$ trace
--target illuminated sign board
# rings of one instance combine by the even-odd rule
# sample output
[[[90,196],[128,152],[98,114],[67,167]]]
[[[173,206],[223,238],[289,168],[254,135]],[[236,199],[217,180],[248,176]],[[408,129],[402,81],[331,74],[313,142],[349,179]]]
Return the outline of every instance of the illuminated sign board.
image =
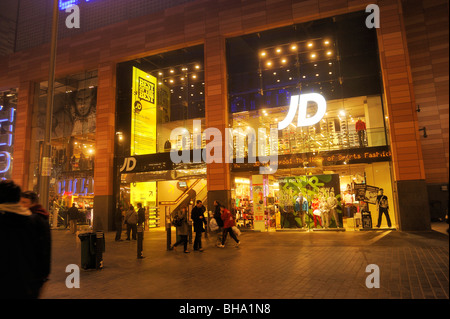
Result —
[[[278,123],[278,130],[281,130],[287,127],[291,124],[298,109],[298,114],[297,127],[311,126],[317,123],[322,119],[326,112],[326,102],[325,98],[321,95],[317,93],[311,93],[305,94],[291,96],[291,99],[289,109],[285,119]],[[315,102],[317,105],[317,109],[316,113],[311,117],[307,117],[307,108],[308,102]]]
[[[60,10],[64,10],[72,6],[73,5],[77,5],[82,2],[94,2],[94,0],[59,0],[59,8]]]
[[[1,105],[0,106],[0,179],[2,180],[10,178],[12,162],[12,155],[11,155],[13,144],[14,121],[15,115],[15,109],[12,107],[7,108]]]
[[[156,98],[157,86],[157,79],[153,76],[133,66],[132,102],[131,135],[131,143],[130,147],[131,151],[131,155],[137,155],[152,154],[156,153],[156,136],[157,114],[157,103]]]
[[[92,195],[94,192],[93,188],[94,186],[94,182],[93,178],[75,178],[73,179],[61,180],[57,182],[57,193],[61,196],[83,196]]]

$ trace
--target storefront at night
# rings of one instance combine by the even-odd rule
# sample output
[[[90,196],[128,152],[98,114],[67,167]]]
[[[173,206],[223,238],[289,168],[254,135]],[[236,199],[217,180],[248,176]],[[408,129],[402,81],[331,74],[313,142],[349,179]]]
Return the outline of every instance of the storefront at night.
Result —
[[[337,8],[318,0],[312,6],[282,0],[277,4],[260,5],[239,1],[225,5],[220,1],[185,1],[181,4],[154,1],[162,6],[147,7],[148,2],[136,0],[137,5],[122,13],[118,2],[81,3],[80,8],[90,7],[83,19],[96,22],[72,33],[62,28],[58,44],[51,147],[50,208],[63,211],[74,203],[83,214],[81,223],[103,230],[114,230],[117,210],[142,203],[146,210],[147,229],[165,226],[165,214],[202,200],[210,212],[216,200],[233,210],[241,229],[259,231],[346,231],[383,228],[407,230],[429,229],[427,176],[434,176],[433,183],[444,183],[435,171],[443,169],[440,164],[427,169],[423,157],[436,149],[436,133],[428,127],[429,138],[425,142],[419,123],[417,109],[401,1],[381,5],[380,28],[368,28],[366,24],[368,2]],[[0,75],[0,92],[4,101],[0,110],[0,178],[13,178],[26,190],[38,190],[41,176],[49,56],[44,42],[36,46],[22,42],[17,46],[24,49],[0,61],[6,75]],[[121,13],[116,21],[97,19],[107,7],[111,16]],[[186,154],[189,160],[174,161],[173,154]],[[264,158],[274,154],[277,160],[268,165]],[[284,9],[274,16],[278,4]],[[8,114],[15,109],[13,122]],[[215,157],[211,163],[204,154]],[[24,37],[19,29],[18,40]]]

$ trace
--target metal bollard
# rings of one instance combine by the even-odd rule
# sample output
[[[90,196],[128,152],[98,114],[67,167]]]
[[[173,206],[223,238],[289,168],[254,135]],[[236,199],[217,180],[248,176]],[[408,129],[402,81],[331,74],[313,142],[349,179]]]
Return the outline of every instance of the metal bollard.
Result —
[[[144,258],[143,253],[143,226],[137,226],[137,258],[140,259]]]
[[[105,243],[104,242],[104,235],[103,231],[97,231],[95,235],[95,250],[96,254],[95,259],[95,265],[96,269],[103,269],[103,258],[102,254],[104,250]]]
[[[171,223],[166,223],[166,229],[167,239],[166,244],[167,242],[167,247],[166,247],[168,251],[171,250]]]

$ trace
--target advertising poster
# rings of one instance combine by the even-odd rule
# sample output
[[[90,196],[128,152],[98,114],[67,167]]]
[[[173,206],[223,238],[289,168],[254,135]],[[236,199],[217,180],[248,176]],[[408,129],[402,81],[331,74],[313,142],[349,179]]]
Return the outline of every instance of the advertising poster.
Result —
[[[264,231],[265,226],[264,221],[264,184],[263,175],[253,175],[252,178],[253,200],[254,227],[254,230]]]
[[[287,177],[279,179],[280,192],[279,194],[280,210],[281,214],[280,218],[281,228],[302,228],[306,229],[317,228],[331,228],[342,227],[342,211],[340,189],[339,174],[325,174],[323,175],[311,175]]]
[[[156,96],[156,78],[133,66],[133,83],[132,88],[133,92],[132,99],[131,148],[131,155],[137,155],[152,154],[156,153],[156,124],[157,119]]]
[[[355,200],[358,201],[365,201],[366,193],[366,184],[360,184],[354,183],[353,186],[354,186]]]
[[[378,193],[378,187],[366,185],[366,190],[365,197],[367,198],[364,200],[371,204],[376,204],[376,201]]]

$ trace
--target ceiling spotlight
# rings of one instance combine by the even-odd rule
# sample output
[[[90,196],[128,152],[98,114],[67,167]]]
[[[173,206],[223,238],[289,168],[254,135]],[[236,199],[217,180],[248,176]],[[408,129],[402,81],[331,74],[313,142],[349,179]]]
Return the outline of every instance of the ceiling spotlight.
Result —
[[[314,52],[312,55],[311,53],[311,58],[315,58],[316,56],[316,54]]]

